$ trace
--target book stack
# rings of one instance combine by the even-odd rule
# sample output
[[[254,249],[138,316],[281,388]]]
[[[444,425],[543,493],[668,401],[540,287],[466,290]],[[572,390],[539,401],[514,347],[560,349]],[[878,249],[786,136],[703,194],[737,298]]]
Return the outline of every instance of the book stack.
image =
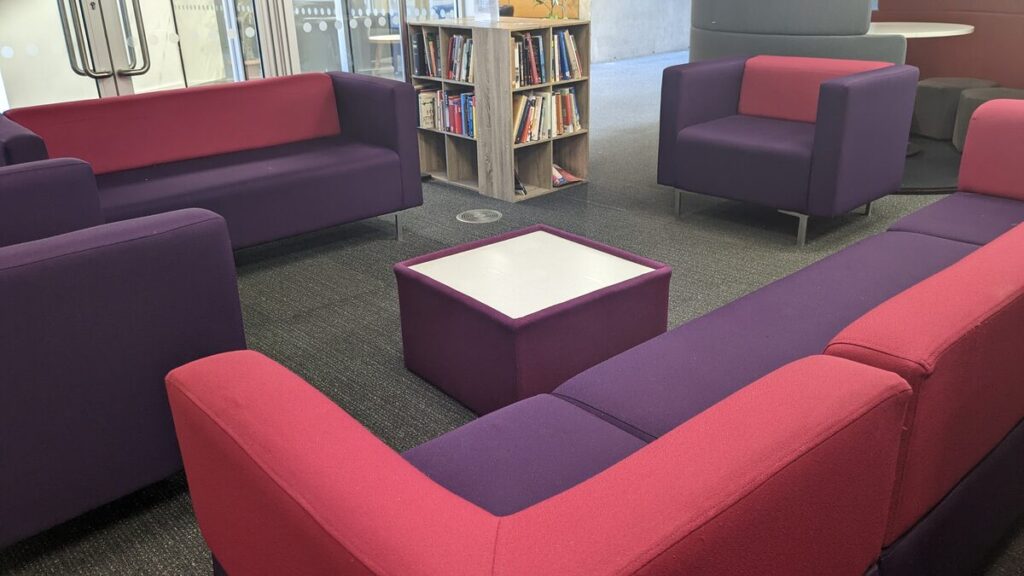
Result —
[[[446,78],[449,80],[472,83],[474,75],[472,52],[473,46],[473,39],[464,35],[453,35],[449,41],[448,52],[448,66],[446,72]]]
[[[410,46],[412,59],[413,75],[418,76],[440,77],[440,67],[438,47],[437,33],[424,30],[410,34]]]
[[[553,66],[558,80],[571,80],[583,78],[581,61],[573,33],[566,29],[553,31],[552,38]]]
[[[568,87],[550,92],[535,92],[527,94],[516,94],[513,99],[513,111],[514,143],[521,144],[543,140],[579,131],[582,127],[575,87]]]
[[[475,138],[476,134],[476,98],[474,93],[452,93],[442,90],[425,89],[418,92],[419,107],[419,119],[420,127]]]
[[[513,35],[512,40],[513,84],[515,88],[543,84],[547,82],[547,73],[548,63],[545,55],[543,39],[540,35],[527,33],[520,35]]]

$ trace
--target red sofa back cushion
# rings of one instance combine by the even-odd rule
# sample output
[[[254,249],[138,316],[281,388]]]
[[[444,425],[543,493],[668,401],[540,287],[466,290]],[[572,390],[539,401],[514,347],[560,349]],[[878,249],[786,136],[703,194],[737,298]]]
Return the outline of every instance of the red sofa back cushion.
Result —
[[[336,100],[329,75],[318,73],[165,91],[95,100],[64,103],[11,110],[8,117],[43,137],[51,158],[72,157],[88,161],[96,174],[113,172],[336,135],[340,132]]]
[[[827,353],[895,372],[909,382],[914,390],[914,403],[911,408],[886,542],[891,543],[928,512],[1024,417],[1024,362],[1020,361],[1024,343],[1024,229],[1020,225],[959,262],[890,299],[843,330],[828,346]]]
[[[1024,112],[1024,100],[994,100],[983,105],[976,110],[971,120],[961,163],[960,178],[960,189],[965,191],[1024,200]]]
[[[740,114],[812,123],[816,121],[821,82],[836,78],[887,67],[893,64],[882,62],[817,58],[770,56],[755,56],[747,61],[742,82],[739,109]]]

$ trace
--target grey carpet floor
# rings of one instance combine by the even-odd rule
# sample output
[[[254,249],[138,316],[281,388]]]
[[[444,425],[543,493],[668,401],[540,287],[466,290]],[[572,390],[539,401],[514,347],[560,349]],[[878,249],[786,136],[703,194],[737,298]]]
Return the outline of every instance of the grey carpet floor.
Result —
[[[893,196],[878,202],[873,217],[852,215],[829,221],[812,222],[808,247],[794,246],[795,220],[773,212],[697,196],[686,196],[681,218],[673,216],[673,193],[655,183],[659,86],[662,68],[684,61],[686,54],[672,54],[594,66],[592,83],[592,184],[514,205],[491,201],[468,192],[434,184],[425,185],[425,205],[408,213],[406,241],[394,242],[387,220],[375,219],[239,252],[239,283],[249,344],[299,373],[397,450],[407,449],[470,421],[472,414],[438,390],[403,370],[397,304],[391,265],[397,261],[459,243],[542,222],[671,264],[674,268],[670,305],[672,326],[697,317],[887,227],[893,221],[937,199],[932,196]],[[195,523],[183,477],[179,475],[1,552],[0,574],[110,575],[131,574],[178,575],[208,573],[210,558]],[[986,574],[993,576],[1021,575],[1024,562],[1024,532],[1018,531]],[[469,208],[493,208],[504,212],[504,219],[491,225],[459,224],[454,215]]]

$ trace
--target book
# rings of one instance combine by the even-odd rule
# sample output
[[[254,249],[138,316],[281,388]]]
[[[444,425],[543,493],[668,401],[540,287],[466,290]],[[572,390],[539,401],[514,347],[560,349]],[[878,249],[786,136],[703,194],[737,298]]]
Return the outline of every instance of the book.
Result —
[[[410,35],[410,45],[412,60],[413,75],[418,76],[423,76],[426,64],[423,42],[421,33],[414,33]]]
[[[581,182],[582,180],[557,164],[552,164],[552,186],[556,188],[575,183]]]

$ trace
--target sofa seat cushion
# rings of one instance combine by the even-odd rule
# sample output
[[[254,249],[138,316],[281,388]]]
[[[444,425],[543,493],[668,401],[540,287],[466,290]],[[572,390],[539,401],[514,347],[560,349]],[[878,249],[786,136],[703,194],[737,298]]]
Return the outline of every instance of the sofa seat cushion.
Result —
[[[815,129],[814,124],[740,115],[735,115],[682,129],[677,138],[676,155],[676,186],[688,191],[740,200],[790,210],[804,210],[807,204]]]
[[[540,395],[512,404],[404,453],[406,459],[424,473],[456,494],[497,515],[509,515],[559,493],[602,471],[644,446],[645,442],[566,401],[549,395]]]
[[[208,157],[97,176],[101,206],[108,221],[116,221],[188,207],[200,207],[219,213],[227,220],[234,248],[239,248],[388,212],[388,207],[401,204],[400,159],[394,151],[341,138],[325,138]]]
[[[987,244],[1024,221],[1024,202],[1007,198],[964,192],[958,192],[905,217],[894,224],[890,229],[896,231],[914,232],[979,245]]]
[[[628,430],[636,430],[657,438],[758,378],[798,358],[821,353],[836,333],[883,301],[952,264],[978,248],[974,245],[916,234],[889,232],[867,239],[794,274],[592,368],[561,385],[554,393],[585,405]]]

